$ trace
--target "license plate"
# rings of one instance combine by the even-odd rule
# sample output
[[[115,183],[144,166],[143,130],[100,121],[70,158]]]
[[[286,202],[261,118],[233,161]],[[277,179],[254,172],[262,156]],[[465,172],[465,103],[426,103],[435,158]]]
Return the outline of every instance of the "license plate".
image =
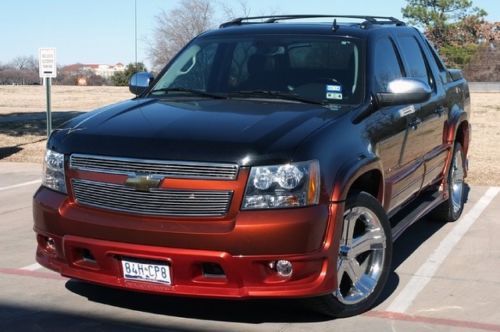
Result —
[[[143,262],[133,261],[124,259],[121,261],[122,265],[123,275],[124,279],[159,283],[171,285],[171,280],[170,269],[169,265],[165,264],[159,264],[155,262],[147,263],[149,262]]]

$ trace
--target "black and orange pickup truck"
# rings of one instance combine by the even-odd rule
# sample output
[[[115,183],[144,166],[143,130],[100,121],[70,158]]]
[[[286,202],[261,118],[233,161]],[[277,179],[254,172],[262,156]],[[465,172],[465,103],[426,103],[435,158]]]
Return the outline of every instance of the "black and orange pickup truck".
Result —
[[[34,229],[37,235],[37,262],[67,277],[118,288],[168,295],[233,299],[266,298],[304,298],[322,312],[338,317],[354,315],[369,309],[381,292],[391,271],[392,244],[412,223],[429,213],[443,221],[455,221],[463,211],[470,130],[470,101],[468,85],[459,70],[448,70],[421,32],[392,17],[303,15],[242,18],[226,23],[193,39],[155,78],[149,73],[136,73],[130,80],[130,89],[138,97],[76,117],[54,131],[47,144],[43,182],[33,199]]]

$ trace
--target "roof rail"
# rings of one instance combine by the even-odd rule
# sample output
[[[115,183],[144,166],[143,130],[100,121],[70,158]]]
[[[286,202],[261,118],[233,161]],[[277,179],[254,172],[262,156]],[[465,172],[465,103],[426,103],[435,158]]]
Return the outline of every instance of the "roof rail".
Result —
[[[264,16],[244,17],[236,18],[230,21],[224,23],[220,25],[220,28],[223,28],[236,25],[248,24],[269,23],[275,23],[279,21],[286,20],[302,19],[315,18],[350,18],[363,20],[365,21],[360,24],[364,26],[373,25],[383,25],[390,24],[398,26],[405,26],[406,24],[394,17],[376,16],[354,15],[273,15],[269,16]]]

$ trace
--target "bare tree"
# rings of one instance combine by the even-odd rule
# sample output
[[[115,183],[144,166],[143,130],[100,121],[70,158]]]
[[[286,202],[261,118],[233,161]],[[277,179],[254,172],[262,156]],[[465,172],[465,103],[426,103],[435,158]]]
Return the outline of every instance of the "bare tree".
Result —
[[[181,0],[179,6],[168,12],[162,11],[156,18],[157,23],[154,32],[154,40],[149,51],[149,56],[152,61],[153,69],[157,71],[163,67],[177,52],[193,38],[199,34],[213,27],[214,12],[214,8],[209,0]]]
[[[11,66],[16,69],[19,70],[38,71],[38,60],[33,56],[18,56],[11,61]]]
[[[181,0],[179,6],[168,12],[162,11],[156,18],[156,26],[154,30],[154,38],[149,47],[149,57],[152,63],[154,71],[158,71],[187,43],[193,38],[199,34],[209,29],[217,26],[221,23],[239,17],[244,17],[252,15],[271,15],[275,14],[279,11],[277,7],[269,8],[264,12],[254,14],[251,8],[246,0],[220,0],[216,1],[202,0]],[[216,9],[219,15],[215,15]]]
[[[261,10],[256,13],[249,4],[247,0],[220,0],[218,4],[219,4],[221,15],[222,16],[218,19],[220,23],[228,21],[237,18],[241,17],[258,16],[269,16],[276,15],[281,12],[278,6],[267,6],[265,10]]]
[[[251,7],[249,6],[247,1],[243,0],[230,0],[231,5],[226,1],[220,1],[219,6],[220,6],[223,17],[221,18],[221,22],[231,20],[240,17],[247,17],[251,15],[252,11]],[[236,6],[233,4],[236,3]]]
[[[33,56],[18,56],[9,63],[0,67],[0,84],[35,84],[39,82],[38,73],[38,63],[37,59]]]

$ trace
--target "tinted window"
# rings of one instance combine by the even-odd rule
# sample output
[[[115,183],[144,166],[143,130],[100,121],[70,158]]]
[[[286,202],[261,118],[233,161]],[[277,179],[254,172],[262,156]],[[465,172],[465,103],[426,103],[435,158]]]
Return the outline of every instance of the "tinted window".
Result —
[[[353,67],[354,63],[352,63],[355,57],[352,42],[343,39],[340,43],[332,43],[328,41],[320,42],[315,42],[291,45],[289,50],[290,64],[291,68],[300,68],[304,69],[308,68],[315,69],[334,69],[339,70],[346,69]]]
[[[374,68],[375,78],[375,90],[381,92],[386,92],[390,81],[403,77],[402,73],[400,63],[396,54],[393,43],[387,37],[377,40],[374,50],[375,52],[375,64]]]
[[[253,43],[249,41],[244,42],[236,43],[232,56],[232,61],[229,76],[229,80],[228,82],[230,89],[236,88],[249,79],[248,61],[257,51],[257,49]]]
[[[408,66],[407,71],[407,77],[414,78],[418,79],[424,82],[431,83],[431,81],[429,78],[426,64],[422,54],[422,52],[414,37],[401,37],[399,41],[401,48],[401,54],[405,59]]]
[[[250,91],[263,90],[293,95],[324,103],[339,104],[359,104],[363,98],[364,68],[361,67],[363,55],[360,41],[354,39],[310,36],[259,36],[245,37],[236,37],[197,39],[179,55],[159,80],[153,91],[168,88],[188,88],[238,98],[245,98],[242,92],[246,92],[247,98]],[[170,93],[168,97],[175,97],[175,93]]]
[[[210,44],[205,47],[187,57],[179,70],[179,75],[175,77],[172,83],[172,86],[183,88],[187,88],[201,90],[206,90],[209,81],[210,71],[212,67],[216,50],[216,44]]]
[[[429,42],[426,38],[425,40],[427,45],[429,50],[430,50],[434,60],[437,66],[440,71],[445,71],[445,70],[444,66],[435,49]]]

